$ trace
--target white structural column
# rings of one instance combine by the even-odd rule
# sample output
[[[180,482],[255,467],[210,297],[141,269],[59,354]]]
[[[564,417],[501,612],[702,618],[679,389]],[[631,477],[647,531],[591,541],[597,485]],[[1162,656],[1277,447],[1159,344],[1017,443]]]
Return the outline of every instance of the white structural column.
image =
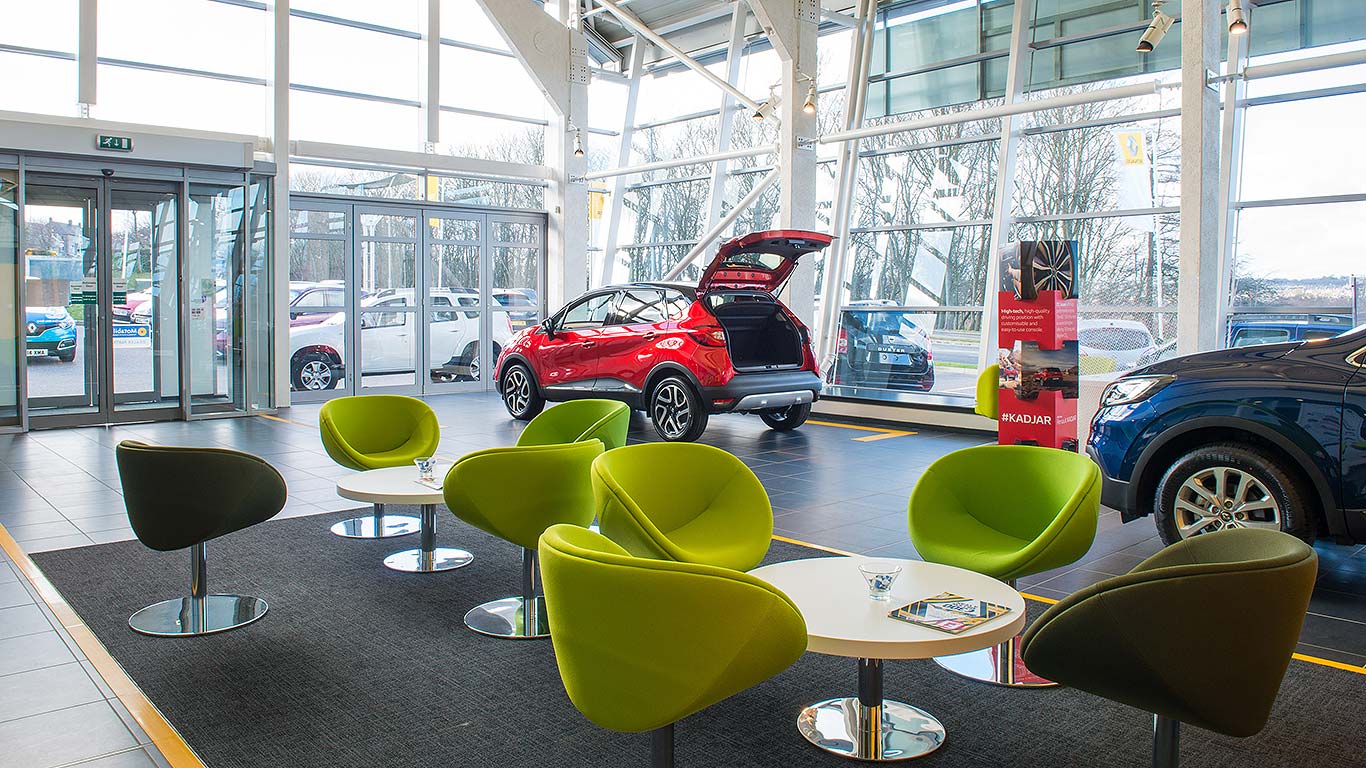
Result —
[[[1219,47],[1220,40],[1221,10],[1219,0],[1184,0],[1181,19],[1182,49],[1181,82],[1182,86],[1180,207],[1181,211],[1178,307],[1178,352],[1188,354],[1218,347],[1220,277],[1219,256],[1219,156],[1220,124],[1218,91],[1207,82],[1217,72],[1221,57]]]
[[[1227,335],[1228,308],[1233,304],[1232,279],[1236,254],[1238,211],[1236,206],[1238,184],[1241,174],[1244,117],[1246,108],[1242,103],[1246,94],[1246,79],[1241,75],[1249,62],[1249,34],[1229,34],[1227,61],[1228,75],[1233,76],[1224,83],[1223,106],[1221,121],[1219,196],[1219,264],[1218,303],[1216,341],[1221,344]],[[1249,4],[1243,11],[1250,24],[1253,19],[1253,7]]]
[[[1014,220],[1013,216],[1018,145],[1024,122],[1023,116],[1007,115],[1001,118],[1001,143],[999,147],[993,218],[987,261],[983,308],[981,344],[979,348],[978,369],[983,369],[994,361],[997,354],[998,340],[997,294],[1000,281],[1000,252],[1010,243]],[[1021,100],[1030,69],[1032,49],[1028,47],[1032,35],[1035,0],[1015,0],[1004,104],[1011,105]]]
[[[567,26],[572,22],[578,27],[576,2],[561,0],[546,5],[556,11],[556,18],[521,0],[478,0],[486,14],[547,98],[555,113],[547,130],[546,160],[551,170],[546,297],[547,307],[556,307],[585,290],[588,284],[588,190],[584,177],[587,159],[573,155],[575,131],[586,131],[588,70],[586,41],[580,29]]]
[[[747,6],[742,2],[737,2],[733,5],[729,43],[727,49],[727,82],[733,87],[738,87],[744,47],[744,32],[748,15]],[[725,193],[728,165],[727,160],[719,160],[713,164],[706,222],[708,230],[714,227],[720,216]],[[720,106],[717,144],[715,149],[719,154],[729,151],[734,126],[733,98],[729,92],[723,91]]]
[[[288,304],[290,299],[287,289],[290,266],[290,189],[289,47],[290,0],[274,0],[270,6],[271,20],[272,64],[270,78],[270,129],[272,157],[276,171],[271,192],[274,213],[270,221],[273,256],[273,283],[276,288],[272,293],[274,340],[274,375],[272,379],[272,401],[276,407],[288,407],[290,403],[290,381]]]
[[[646,42],[642,37],[636,36],[632,44],[629,65],[628,89],[623,112],[623,120],[619,140],[617,167],[623,167],[629,164],[632,155],[634,136],[634,129]],[[601,271],[595,285],[606,285],[615,282],[615,276],[621,225],[624,213],[624,199],[627,177],[622,174],[614,179],[607,207]]]
[[[97,100],[97,0],[80,0],[78,11],[77,86],[77,100],[82,116],[88,116],[88,107],[95,104]]]
[[[427,4],[423,34],[423,55],[421,59],[422,70],[421,74],[424,90],[423,106],[425,122],[424,141],[428,152],[434,151],[435,146],[440,140],[440,15],[441,0],[427,0]]]
[[[848,261],[853,250],[849,237],[852,219],[853,198],[859,170],[859,139],[852,139],[840,144],[836,165],[836,189],[832,215],[832,234],[836,239],[827,251],[821,303],[823,316],[819,318],[821,326],[817,347],[818,360],[827,361],[833,357],[832,344],[838,332],[846,290],[844,284]],[[876,0],[860,0],[857,10],[857,24],[852,43],[846,78],[844,130],[861,128],[865,111],[868,79],[874,42],[876,11]]]
[[[817,165],[816,160],[816,119],[802,110],[810,85],[817,74],[817,36],[820,13],[820,0],[750,0],[751,7],[782,61],[780,104],[775,113],[781,119],[778,166],[781,170],[779,227],[811,230],[815,225]],[[800,260],[787,286],[784,297],[789,306],[808,327],[814,323],[815,271],[813,259]]]

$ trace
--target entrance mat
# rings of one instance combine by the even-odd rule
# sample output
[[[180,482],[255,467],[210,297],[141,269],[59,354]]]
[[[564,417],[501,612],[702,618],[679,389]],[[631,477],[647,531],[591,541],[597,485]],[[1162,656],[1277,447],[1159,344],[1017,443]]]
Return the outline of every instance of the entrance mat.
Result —
[[[592,725],[573,708],[562,687],[549,641],[507,641],[476,635],[461,624],[469,607],[514,593],[520,580],[519,549],[459,522],[444,509],[439,513],[438,543],[474,552],[473,564],[454,571],[428,575],[393,572],[382,565],[384,555],[417,545],[417,536],[377,541],[348,540],[329,535],[328,526],[353,512],[272,521],[209,543],[209,592],[235,592],[265,597],[271,610],[260,622],[226,633],[192,639],[156,639],[137,635],[126,625],[130,614],[149,603],[186,594],[189,565],[186,552],[158,553],[132,541],[36,554],[32,557],[118,662],[210,768],[533,766],[612,768],[649,765],[649,735],[612,733]],[[887,663],[886,695],[928,710],[943,722],[949,735],[942,749],[916,762],[923,766],[1139,768],[1150,762],[1151,717],[1145,713],[1068,689],[1014,690],[961,680],[925,660]],[[856,692],[856,661],[808,653],[782,675],[685,719],[676,728],[678,766],[695,767],[856,765],[811,747],[798,733],[794,722],[803,705]],[[1366,690],[1366,675],[1293,661],[1270,723],[1259,736],[1239,741],[1187,726],[1182,739],[1183,764],[1195,768],[1358,766],[1366,747],[1358,706]],[[823,552],[775,540],[769,561],[822,556]],[[1205,648],[1193,637],[1190,652],[1217,657],[1237,649]]]

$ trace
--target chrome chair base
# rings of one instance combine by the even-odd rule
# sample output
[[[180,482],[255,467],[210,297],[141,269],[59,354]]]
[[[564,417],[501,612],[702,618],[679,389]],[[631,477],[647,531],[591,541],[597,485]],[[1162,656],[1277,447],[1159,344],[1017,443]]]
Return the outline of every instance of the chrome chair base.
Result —
[[[521,597],[512,597],[489,602],[475,607],[465,614],[464,623],[470,629],[481,634],[494,637],[512,639],[533,639],[550,637],[550,628],[543,597],[537,596],[531,600]]]
[[[429,573],[453,570],[469,564],[473,558],[472,554],[464,550],[453,548],[440,547],[429,550],[411,549],[394,553],[385,558],[384,565],[393,570],[411,573]]]
[[[944,742],[946,736],[944,727],[935,717],[913,706],[892,700],[883,700],[880,707],[864,707],[857,697],[831,699],[806,707],[799,716],[797,724],[800,732],[809,742],[825,751],[842,756],[869,761],[894,761],[920,757],[937,750]]]
[[[935,657],[934,661],[941,667],[961,677],[1005,687],[1018,688],[1036,688],[1057,686],[1057,683],[1034,674],[1027,669],[1020,655],[1020,638],[1017,636],[1001,644],[976,651],[949,656]]]
[[[148,606],[136,612],[128,620],[130,628],[141,634],[159,637],[180,637],[206,635],[225,631],[251,624],[266,614],[269,606],[265,600],[249,596],[214,594],[199,598],[187,597],[168,600]]]

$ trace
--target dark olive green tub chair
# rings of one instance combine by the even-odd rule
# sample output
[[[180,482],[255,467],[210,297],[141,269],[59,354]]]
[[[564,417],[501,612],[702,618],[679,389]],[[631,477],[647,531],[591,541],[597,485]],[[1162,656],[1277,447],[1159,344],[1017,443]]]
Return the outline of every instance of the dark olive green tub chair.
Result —
[[[1140,563],[1129,574],[1105,580],[1071,595],[1046,611],[1022,636],[1022,654],[1029,669],[1063,684],[1155,714],[1154,768],[1176,768],[1180,723],[1186,723],[1231,736],[1250,737],[1263,729],[1297,643],[1316,576],[1317,557],[1313,549],[1294,536],[1267,529],[1234,529],[1201,535],[1171,546]]]
[[[274,467],[256,456],[226,449],[151,445],[125,440],[115,448],[125,504],[133,532],[144,545],[161,552],[190,548],[191,560],[190,596],[163,601],[137,611],[129,620],[130,627],[141,634],[174,637],[210,634],[243,626],[263,617],[269,605],[258,597],[208,593],[206,583],[206,542],[271,519],[283,508],[287,497],[286,481]]]

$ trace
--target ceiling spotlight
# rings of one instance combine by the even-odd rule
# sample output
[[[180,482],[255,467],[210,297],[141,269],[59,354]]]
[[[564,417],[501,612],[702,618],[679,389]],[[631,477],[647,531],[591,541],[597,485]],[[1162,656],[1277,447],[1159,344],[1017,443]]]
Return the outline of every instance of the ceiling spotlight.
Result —
[[[816,100],[817,96],[815,83],[811,82],[807,96],[802,108],[803,112],[809,115],[814,115],[816,112]]]
[[[1227,10],[1227,18],[1229,25],[1229,30],[1230,34],[1245,34],[1248,30],[1248,26],[1246,14],[1242,6],[1242,0],[1230,0]]]
[[[574,138],[574,144],[573,153],[575,157],[583,157],[585,153],[582,144],[582,131],[576,131]]]
[[[1154,10],[1154,16],[1135,49],[1139,52],[1151,52],[1161,41],[1174,22],[1174,18],[1162,12],[1161,7],[1166,0],[1156,0],[1152,3]]]
[[[770,99],[759,106],[751,116],[756,120],[763,120],[772,114],[776,104],[776,100]]]

